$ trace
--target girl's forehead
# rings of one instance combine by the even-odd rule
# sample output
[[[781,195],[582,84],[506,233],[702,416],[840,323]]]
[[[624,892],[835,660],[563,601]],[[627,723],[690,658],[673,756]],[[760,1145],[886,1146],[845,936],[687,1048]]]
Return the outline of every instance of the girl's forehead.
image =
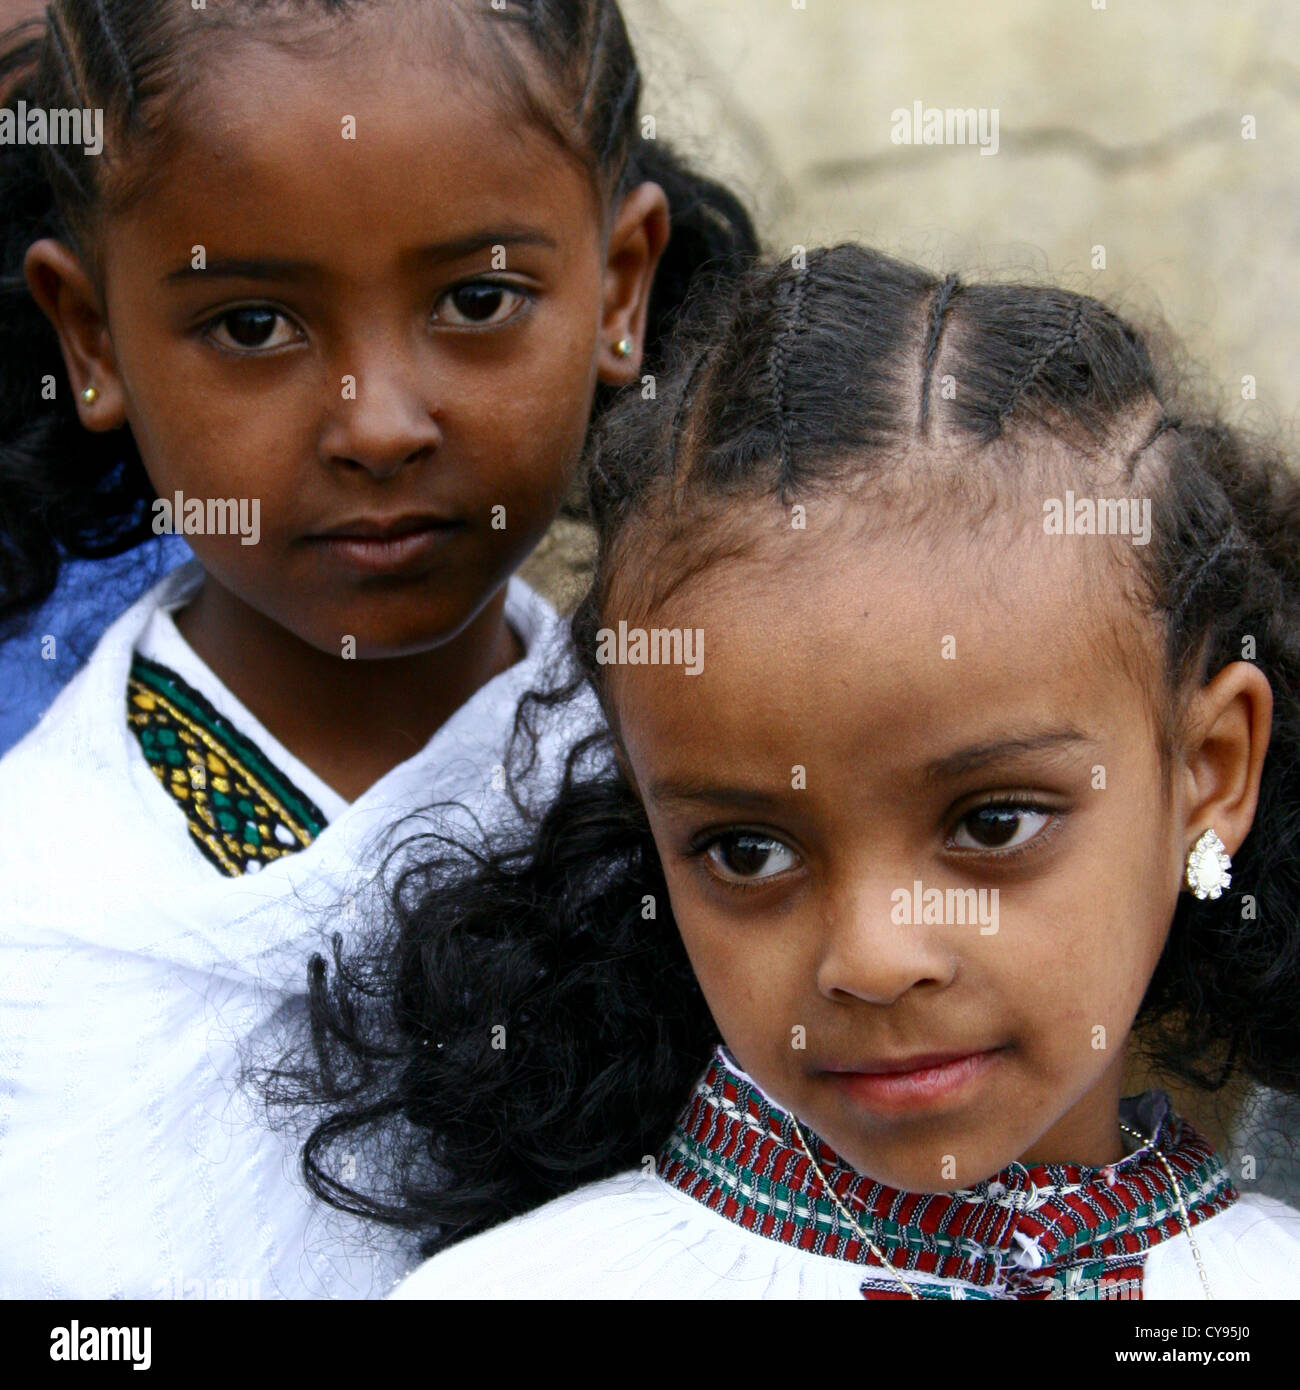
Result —
[[[784,590],[800,595],[839,584],[849,567],[873,590],[882,583],[906,585],[924,577],[922,590],[933,595],[940,576],[952,583],[951,605],[970,595],[1009,587],[1023,592],[1027,576],[1052,570],[1064,584],[1096,587],[1115,558],[1111,537],[1049,535],[1039,489],[990,491],[972,480],[899,489],[874,482],[839,484],[782,501],[770,495],[712,502],[692,514],[647,515],[629,527],[620,547],[610,588],[613,601],[635,607],[638,598],[653,607],[661,594],[674,603],[701,603],[722,592]]]
[[[972,706],[1022,713],[1030,723],[1068,708],[1081,722],[1123,705],[1131,722],[1151,691],[1141,674],[1160,659],[1155,629],[1143,621],[1106,537],[1054,535],[1017,517],[951,534],[947,544],[937,544],[933,528],[863,526],[852,517],[822,518],[810,507],[805,526],[772,527],[724,555],[678,586],[661,605],[635,615],[634,626],[697,633],[703,669],[693,678],[672,667],[620,665],[609,682],[621,725],[637,718],[634,707],[653,710],[651,724],[693,721],[716,736],[734,722],[737,739],[753,735],[756,710],[779,711],[772,728],[778,739],[782,722],[818,721],[833,709],[842,724],[856,720],[865,730],[913,729],[918,735],[966,720]],[[602,621],[613,629],[621,616],[617,587]]]
[[[372,2],[335,14],[314,5],[269,11],[237,6],[229,13],[231,22],[197,33],[184,46],[195,67],[182,75],[175,94],[180,115],[193,121],[235,118],[243,108],[254,114],[312,96],[342,116],[350,111],[349,101],[382,97],[394,106],[410,100],[423,88],[448,89],[468,108],[502,109],[512,87],[500,78],[508,49],[485,23],[470,23],[455,0],[445,5],[412,0],[392,5]],[[519,62],[523,51],[515,46],[508,51]]]
[[[782,588],[807,621],[816,610],[824,612],[827,625],[837,626],[856,595],[862,598],[859,608],[876,613],[881,638],[897,643],[926,623],[980,632],[982,642],[1016,644],[1034,632],[1074,641],[1092,627],[1114,627],[1119,615],[1132,609],[1125,568],[1110,537],[1055,534],[1045,529],[1039,504],[1028,498],[995,516],[966,517],[959,506],[945,520],[932,516],[919,523],[883,511],[868,519],[830,516],[817,528],[815,513],[809,512],[807,528],[770,532],[751,553],[737,557],[731,582],[765,594]],[[816,595],[838,595],[839,604],[817,604]]]
[[[500,229],[508,249],[510,228],[537,231],[539,222],[553,242],[596,243],[599,230],[598,200],[585,168],[546,133],[497,101],[494,88],[452,72],[440,57],[420,66],[407,55],[383,53],[369,69],[360,54],[305,54],[235,35],[235,46],[195,76],[188,98],[173,115],[173,139],[142,194],[123,209],[124,231],[139,246],[145,239],[175,243],[175,256],[203,243],[211,257],[307,261],[362,275],[393,254]]]
[[[493,124],[504,151],[529,135],[542,137],[579,165],[577,153],[558,138],[564,101],[533,47],[520,39],[517,25],[503,23],[495,11],[450,0],[369,0],[337,11],[316,3],[258,5],[232,0],[189,32],[179,30],[178,69],[158,82],[157,106],[150,116],[166,131],[168,147],[186,158],[195,142],[250,132],[272,134],[278,125],[301,125],[308,149],[346,138],[345,125],[351,117],[358,147],[399,120],[404,111],[418,116],[432,107],[476,125]],[[448,146],[431,129],[409,157],[447,157]]]

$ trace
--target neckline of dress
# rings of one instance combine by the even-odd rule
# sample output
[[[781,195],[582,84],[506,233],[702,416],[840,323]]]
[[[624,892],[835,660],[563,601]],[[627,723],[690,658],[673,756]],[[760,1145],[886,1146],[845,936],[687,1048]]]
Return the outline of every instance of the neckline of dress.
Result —
[[[1172,1192],[1168,1173],[1150,1148],[1140,1148],[1112,1165],[1013,1163],[974,1186],[942,1193],[913,1193],[890,1188],[853,1169],[826,1143],[805,1128],[809,1147],[836,1194],[897,1269],[960,1281],[995,1293],[1017,1283],[1028,1290],[1010,1296],[1056,1296],[1031,1291],[1053,1285],[1131,1275],[1152,1245],[1182,1232],[1177,1199],[1183,1197],[1191,1225],[1209,1219],[1238,1198],[1224,1167],[1203,1135],[1173,1112],[1163,1092],[1149,1092],[1125,1102],[1124,1115],[1151,1120],[1155,1139],[1176,1178],[1181,1193]],[[813,1253],[865,1265],[877,1264],[857,1232],[848,1227],[795,1139],[790,1117],[720,1047],[658,1158],[658,1175],[673,1187],[751,1232]]]

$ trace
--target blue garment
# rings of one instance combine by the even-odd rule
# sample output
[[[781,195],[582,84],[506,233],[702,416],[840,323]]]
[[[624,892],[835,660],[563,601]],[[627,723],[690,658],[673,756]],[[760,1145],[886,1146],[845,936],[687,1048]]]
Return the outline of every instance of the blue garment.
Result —
[[[182,538],[168,534],[124,554],[100,561],[70,560],[63,566],[55,592],[0,648],[0,757],[17,742],[36,722],[89,657],[107,626],[161,577],[193,554]]]

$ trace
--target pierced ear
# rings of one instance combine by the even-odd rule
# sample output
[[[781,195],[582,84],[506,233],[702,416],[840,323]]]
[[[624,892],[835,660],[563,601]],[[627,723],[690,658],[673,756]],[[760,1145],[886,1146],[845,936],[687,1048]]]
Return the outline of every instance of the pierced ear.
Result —
[[[32,296],[55,328],[82,424],[89,430],[107,432],[121,427],[126,421],[125,399],[99,294],[77,255],[63,243],[49,238],[36,241],[27,251],[24,263],[25,278]]]
[[[607,385],[620,386],[636,381],[641,365],[649,299],[655,273],[670,233],[670,213],[666,195],[659,185],[646,181],[629,192],[621,203],[609,238],[605,274],[605,292],[596,364],[599,379]]]
[[[1223,841],[1230,855],[1235,854],[1251,829],[1257,808],[1263,767],[1272,727],[1273,693],[1264,673],[1251,662],[1237,661],[1223,668],[1194,698],[1188,713],[1188,727],[1192,732],[1185,755],[1189,792],[1185,816],[1185,853],[1205,830],[1212,827]]]

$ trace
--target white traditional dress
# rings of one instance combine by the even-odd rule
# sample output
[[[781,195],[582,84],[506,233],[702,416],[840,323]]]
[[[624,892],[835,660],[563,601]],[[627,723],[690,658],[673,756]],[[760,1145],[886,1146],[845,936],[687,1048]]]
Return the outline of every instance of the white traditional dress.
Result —
[[[830,1198],[794,1134],[789,1118],[720,1049],[653,1165],[589,1185],[435,1256],[397,1287],[395,1298],[752,1299],[908,1299],[895,1273],[922,1298],[986,1300],[1204,1299],[1192,1241],[1215,1298],[1300,1298],[1300,1214],[1269,1197],[1240,1197],[1210,1146],[1154,1092],[1125,1104],[1125,1120],[1154,1138],[1179,1186],[1149,1147],[1103,1169],[1064,1164],[1010,1166],[968,1190],[939,1194],[898,1192],[856,1172],[810,1132],[804,1137],[840,1201],[891,1263],[887,1272]]]
[[[195,562],[171,573],[111,626],[86,666],[0,767],[0,1297],[362,1297],[385,1293],[410,1260],[395,1237],[345,1217],[311,1198],[298,1174],[297,1137],[270,1128],[240,1070],[272,1058],[303,1010],[308,958],[367,920],[352,900],[373,874],[394,823],[445,799],[465,803],[407,821],[405,829],[468,830],[471,812],[487,826],[510,813],[500,769],[520,694],[542,683],[563,641],[563,626],[549,605],[516,578],[509,585],[505,612],[527,655],[476,693],[420,750],[349,805],[280,745],[183,641],[170,615],[196,592],[202,573]],[[530,794],[545,797],[585,711],[594,720],[594,703],[576,709],[544,736]]]

